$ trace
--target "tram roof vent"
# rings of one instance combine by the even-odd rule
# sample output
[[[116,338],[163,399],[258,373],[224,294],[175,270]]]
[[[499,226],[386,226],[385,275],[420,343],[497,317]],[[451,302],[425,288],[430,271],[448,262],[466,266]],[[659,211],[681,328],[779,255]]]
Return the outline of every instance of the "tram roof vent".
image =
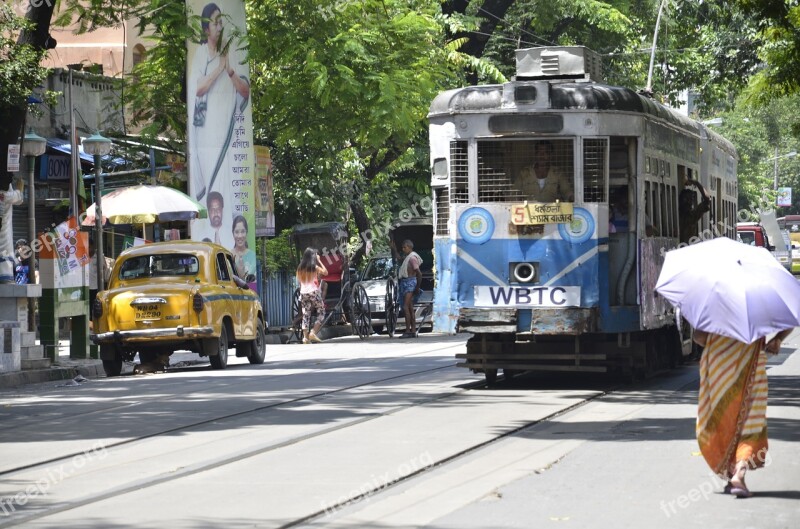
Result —
[[[566,46],[562,47],[541,47],[516,50],[517,80],[548,79],[582,80],[598,82],[602,82],[602,68],[600,56],[590,49],[580,46]]]

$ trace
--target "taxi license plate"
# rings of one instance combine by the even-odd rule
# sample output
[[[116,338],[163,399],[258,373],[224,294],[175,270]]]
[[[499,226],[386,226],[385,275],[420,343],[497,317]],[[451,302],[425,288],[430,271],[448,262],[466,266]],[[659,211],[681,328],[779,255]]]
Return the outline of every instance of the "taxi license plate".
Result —
[[[156,320],[160,319],[162,314],[160,305],[144,305],[142,306],[137,306],[135,309],[135,321],[150,320]]]

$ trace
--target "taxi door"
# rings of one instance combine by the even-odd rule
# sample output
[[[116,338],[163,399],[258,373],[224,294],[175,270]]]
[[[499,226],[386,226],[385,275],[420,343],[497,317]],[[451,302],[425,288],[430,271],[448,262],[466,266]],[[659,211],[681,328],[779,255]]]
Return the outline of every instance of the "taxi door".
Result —
[[[218,252],[215,257],[217,280],[217,284],[219,291],[214,297],[213,305],[213,311],[214,325],[222,325],[222,319],[226,314],[230,315],[233,321],[233,332],[238,335],[240,329],[236,327],[239,318],[236,312],[237,304],[234,302],[237,289],[236,285],[233,280],[233,273],[228,260],[224,252]],[[227,338],[232,341],[233,337],[230,336]]]
[[[237,338],[250,338],[255,336],[255,322],[256,318],[255,307],[255,303],[253,303],[253,292],[244,280],[235,276],[235,268],[232,256],[227,255],[228,265],[231,272],[231,278],[234,282],[235,288],[233,292],[234,330]]]

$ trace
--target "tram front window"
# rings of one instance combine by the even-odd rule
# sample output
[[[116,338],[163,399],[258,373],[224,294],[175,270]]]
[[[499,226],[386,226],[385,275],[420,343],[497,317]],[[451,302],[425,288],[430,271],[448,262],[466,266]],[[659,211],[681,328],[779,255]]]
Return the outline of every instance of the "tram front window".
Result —
[[[484,202],[527,200],[541,202],[553,202],[557,200],[568,202],[574,201],[574,176],[573,143],[571,139],[563,140],[550,139],[546,140],[487,140],[478,142],[478,185],[479,201]]]
[[[532,147],[532,159],[520,172],[519,183],[521,190],[527,199],[539,202],[574,201],[574,189],[572,173],[567,173],[563,163],[565,155],[561,147],[557,152],[555,142],[544,140],[535,142]],[[571,144],[568,144],[570,153],[571,160]]]

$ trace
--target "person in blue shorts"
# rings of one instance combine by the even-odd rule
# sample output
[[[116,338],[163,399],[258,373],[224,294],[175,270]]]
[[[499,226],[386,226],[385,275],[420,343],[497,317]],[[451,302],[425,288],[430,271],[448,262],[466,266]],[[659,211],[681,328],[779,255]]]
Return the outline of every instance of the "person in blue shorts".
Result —
[[[414,338],[417,336],[416,329],[416,324],[413,305],[415,300],[419,299],[421,281],[422,277],[420,267],[422,263],[422,259],[417,253],[412,250],[414,246],[412,241],[408,240],[403,241],[401,246],[402,256],[398,256],[394,240],[392,240],[390,244],[393,254],[397,258],[404,258],[398,270],[399,290],[399,295],[403,310],[405,321],[405,331],[399,338]]]

